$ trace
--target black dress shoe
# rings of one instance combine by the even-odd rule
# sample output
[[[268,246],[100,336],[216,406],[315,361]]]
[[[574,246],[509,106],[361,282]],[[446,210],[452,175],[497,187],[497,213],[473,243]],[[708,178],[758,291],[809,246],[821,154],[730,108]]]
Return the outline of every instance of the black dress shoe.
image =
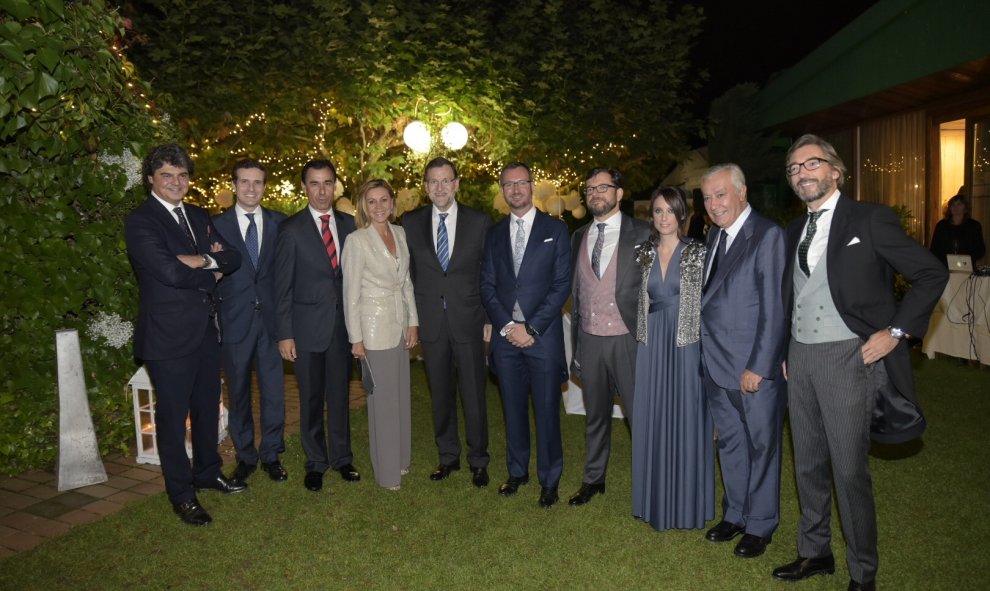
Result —
[[[344,481],[351,482],[355,482],[360,481],[360,475],[353,465],[348,464],[335,469],[341,476]]]
[[[520,477],[515,477],[511,476],[499,487],[498,494],[502,496],[510,496],[516,494],[519,486],[527,484],[529,481],[529,475],[527,474]]]
[[[559,500],[558,491],[558,487],[554,486],[555,487],[542,487],[538,503],[541,508],[547,509],[553,506]]]
[[[848,587],[848,591],[875,591],[875,581],[870,581],[866,583],[860,583],[854,580],[850,580]]]
[[[459,471],[460,467],[459,462],[456,461],[450,464],[446,464],[440,463],[430,475],[430,480],[435,481],[440,481],[446,479],[452,471]]]
[[[713,542],[723,542],[728,541],[745,532],[745,528],[724,520],[720,522],[706,533],[706,539]]]
[[[478,467],[476,468],[471,468],[472,474],[472,483],[475,487],[482,488],[488,486],[490,479],[486,467]]]
[[[268,475],[271,480],[277,482],[281,482],[288,479],[288,474],[278,459],[272,462],[262,464],[262,468]]]
[[[763,554],[771,541],[771,537],[762,537],[751,534],[744,534],[736,546],[734,552],[735,555],[743,558],[754,558]]]
[[[311,472],[307,472],[304,478],[304,484],[305,488],[313,492],[317,492],[322,489],[323,479],[323,473],[312,471]]]
[[[830,554],[822,557],[812,558],[799,557],[794,561],[773,570],[773,577],[778,579],[790,581],[799,581],[814,575],[827,574],[833,574],[835,570],[834,556]]]
[[[229,478],[231,481],[245,482],[248,477],[256,470],[256,465],[251,465],[242,461],[237,464],[235,469],[231,474]]]
[[[605,494],[605,483],[594,484],[582,483],[582,484],[578,492],[571,496],[568,502],[569,506],[579,506],[588,503],[595,494]]]
[[[226,494],[235,494],[247,490],[247,484],[241,481],[228,479],[221,474],[215,480],[205,484],[198,484],[194,485],[196,492],[210,491],[213,492],[220,492]]]
[[[181,520],[187,524],[195,526],[207,526],[212,522],[212,518],[199,504],[197,499],[194,498],[185,502],[173,504],[173,511],[179,516]]]

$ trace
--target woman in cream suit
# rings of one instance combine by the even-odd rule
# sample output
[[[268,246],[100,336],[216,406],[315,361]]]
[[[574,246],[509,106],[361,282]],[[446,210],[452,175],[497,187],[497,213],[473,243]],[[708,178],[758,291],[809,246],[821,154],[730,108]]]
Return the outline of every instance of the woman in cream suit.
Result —
[[[395,212],[395,194],[385,180],[375,179],[363,184],[359,193],[356,218],[358,229],[349,236],[342,253],[343,287],[345,304],[344,315],[353,355],[357,358],[366,358],[375,380],[374,393],[368,396],[369,438],[374,475],[379,486],[398,491],[402,475],[407,473],[411,460],[410,372],[408,350],[418,342],[418,321],[413,288],[409,273],[409,253],[403,228],[390,224]]]

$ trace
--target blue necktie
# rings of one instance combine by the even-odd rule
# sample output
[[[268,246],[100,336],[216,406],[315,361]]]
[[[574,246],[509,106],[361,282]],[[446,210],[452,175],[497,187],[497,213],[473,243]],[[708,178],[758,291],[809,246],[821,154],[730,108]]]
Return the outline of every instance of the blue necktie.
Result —
[[[449,263],[448,232],[445,224],[445,220],[449,214],[447,213],[439,213],[439,223],[437,229],[437,251],[439,262],[443,270],[446,271]]]
[[[254,267],[256,269],[258,268],[259,248],[257,228],[253,213],[246,213],[245,216],[247,217],[249,224],[245,236],[245,245]]]

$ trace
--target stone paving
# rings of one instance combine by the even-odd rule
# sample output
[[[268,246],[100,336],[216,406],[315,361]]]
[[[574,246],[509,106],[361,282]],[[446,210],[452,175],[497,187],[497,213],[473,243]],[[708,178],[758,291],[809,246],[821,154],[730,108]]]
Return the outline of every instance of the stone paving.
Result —
[[[0,476],[0,559],[30,549],[79,525],[93,522],[122,509],[129,503],[165,491],[160,466],[149,464],[137,464],[132,453],[127,455],[115,455],[104,459],[104,465],[108,478],[106,482],[59,493],[54,472],[35,470],[13,476]],[[285,436],[293,435],[299,432],[299,400],[297,383],[293,375],[287,374],[285,379],[286,411]],[[352,409],[364,406],[364,394],[360,381],[352,381],[350,387],[350,405]],[[229,436],[221,443],[220,451],[225,467],[232,468],[235,461],[232,443]],[[257,429],[259,415],[257,386],[253,385],[254,416]]]

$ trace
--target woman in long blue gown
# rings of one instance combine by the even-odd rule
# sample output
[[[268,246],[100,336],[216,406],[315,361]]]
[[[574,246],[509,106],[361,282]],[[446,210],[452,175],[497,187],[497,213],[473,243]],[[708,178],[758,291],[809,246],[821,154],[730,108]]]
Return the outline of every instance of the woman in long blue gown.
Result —
[[[713,422],[704,396],[700,354],[700,305],[705,249],[704,245],[684,238],[681,229],[688,213],[685,194],[677,187],[659,187],[650,198],[653,229],[650,240],[637,247],[637,257],[643,277],[637,326],[637,339],[640,344],[636,367],[635,418],[632,427],[632,488],[633,514],[658,530],[703,528],[706,521],[714,518],[714,463]]]

